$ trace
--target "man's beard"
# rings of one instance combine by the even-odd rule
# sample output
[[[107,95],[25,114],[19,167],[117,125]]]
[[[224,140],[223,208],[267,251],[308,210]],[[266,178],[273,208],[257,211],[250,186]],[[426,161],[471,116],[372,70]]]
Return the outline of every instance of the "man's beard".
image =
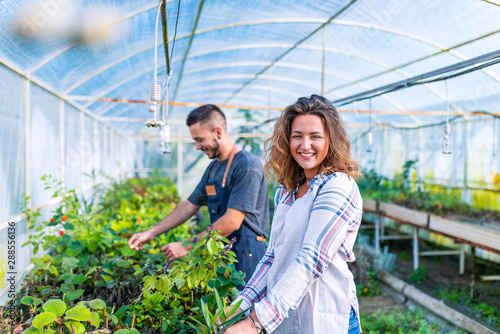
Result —
[[[213,159],[218,158],[218,157],[220,153],[220,144],[214,139],[213,143],[213,147],[209,148],[209,153],[208,157],[209,159]]]

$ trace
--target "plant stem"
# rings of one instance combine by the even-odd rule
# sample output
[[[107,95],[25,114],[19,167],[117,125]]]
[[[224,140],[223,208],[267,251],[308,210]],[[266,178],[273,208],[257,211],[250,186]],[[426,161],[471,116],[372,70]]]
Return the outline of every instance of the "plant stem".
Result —
[[[103,314],[105,326],[105,329],[108,329],[108,317],[106,312],[106,308],[104,306],[103,310]]]

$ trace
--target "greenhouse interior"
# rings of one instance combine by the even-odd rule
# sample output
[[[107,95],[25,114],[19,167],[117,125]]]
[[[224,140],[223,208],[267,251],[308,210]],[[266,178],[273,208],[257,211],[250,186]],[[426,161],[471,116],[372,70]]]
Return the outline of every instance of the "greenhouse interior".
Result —
[[[500,333],[500,20],[500,2],[495,0],[418,1],[402,0],[247,1],[235,0],[0,0],[0,333],[115,333],[119,334],[162,333]],[[312,102],[314,95],[330,111],[327,116],[304,113],[287,122],[291,106],[298,106],[302,96]],[[319,150],[316,140],[329,145],[326,157],[304,156],[291,148],[297,141]],[[317,228],[330,233],[338,224],[343,232],[323,248],[310,242]],[[215,110],[209,121],[188,119],[207,105],[216,105],[226,115],[223,127]],[[353,161],[345,168],[325,161],[341,161],[334,141],[343,136],[348,144],[343,154]],[[240,181],[231,173],[225,189],[226,175],[232,168],[250,174],[255,167],[241,163],[243,154],[260,170]],[[311,126],[313,118],[326,133],[323,139],[296,130]],[[141,236],[176,219],[180,221],[139,244]],[[205,149],[194,128],[213,137],[213,146]],[[342,186],[360,190],[352,199],[343,188],[333,195],[324,190]],[[327,195],[351,199],[352,213]],[[250,254],[239,256],[246,233],[251,236]],[[227,162],[216,185],[203,185]],[[329,128],[330,115],[340,115],[340,128]],[[304,230],[294,230],[295,218],[304,216]],[[215,209],[209,198],[215,196],[225,202]],[[225,233],[231,216],[238,225]],[[297,215],[281,214],[287,207]],[[281,127],[287,137],[279,142]],[[333,255],[327,253],[339,239]],[[298,185],[292,190],[286,180]]]

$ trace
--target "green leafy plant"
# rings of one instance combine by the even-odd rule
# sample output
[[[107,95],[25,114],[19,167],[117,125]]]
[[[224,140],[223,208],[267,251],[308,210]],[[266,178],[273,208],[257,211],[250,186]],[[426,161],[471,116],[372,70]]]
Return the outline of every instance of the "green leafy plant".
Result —
[[[143,283],[143,291],[141,296],[130,308],[129,314],[135,315],[137,328],[150,327],[158,328],[164,320],[173,333],[188,332],[191,328],[188,323],[187,319],[195,319],[202,322],[205,317],[202,313],[203,304],[212,309],[218,305],[217,298],[211,293],[217,289],[217,297],[226,300],[237,295],[236,285],[243,285],[244,274],[234,269],[235,254],[230,250],[232,243],[214,231],[209,229],[205,235],[196,242],[187,256],[174,262],[169,262],[164,265],[149,258],[142,267],[134,274],[139,275],[145,274],[142,279]]]
[[[97,201],[87,200],[73,192],[63,192],[59,183],[47,177],[47,189],[52,189],[61,202],[47,221],[40,221],[38,212],[26,210],[31,218],[32,238],[25,244],[49,252],[43,256],[32,258],[34,267],[25,280],[17,301],[28,312],[16,313],[16,320],[20,325],[33,324],[28,330],[42,333],[56,331],[78,333],[82,327],[87,331],[97,331],[96,326],[90,326],[87,320],[74,320],[73,313],[84,308],[100,316],[100,325],[110,332],[131,333],[140,331],[159,330],[162,334],[175,333],[193,333],[193,328],[186,322],[191,318],[203,321],[201,300],[212,313],[218,302],[214,295],[214,288],[226,304],[239,293],[234,286],[243,285],[244,274],[234,269],[235,254],[230,250],[232,243],[212,230],[194,244],[190,253],[184,258],[165,264],[165,256],[159,248],[167,243],[189,239],[192,234],[192,226],[184,224],[152,241],[139,252],[130,248],[126,242],[132,234],[149,228],[167,215],[178,204],[179,199],[172,181],[158,177],[122,180],[100,188]],[[56,300],[67,306],[61,315],[43,308],[49,300]],[[116,307],[106,307],[102,311],[94,310],[88,300],[97,300]]]
[[[438,296],[443,299],[449,302],[454,304],[462,310],[472,314],[476,317],[484,319],[488,323],[496,326],[500,326],[500,308],[490,305],[479,300],[470,300],[470,292],[464,288],[460,289],[450,289],[446,288],[438,291]]]
[[[405,313],[395,308],[391,314],[379,311],[371,315],[361,314],[361,321],[363,332],[370,333],[394,333],[417,334],[439,334],[443,333],[454,334],[465,334],[465,332],[460,331],[444,332],[438,324],[437,322],[430,322],[425,319],[423,311],[418,308],[408,309]]]
[[[447,193],[432,192],[423,189],[424,185],[417,187],[413,186],[409,181],[411,170],[415,168],[417,160],[410,160],[405,162],[401,172],[395,174],[393,180],[380,175],[374,170],[364,172],[362,177],[357,180],[357,182],[363,198],[377,199],[383,202],[390,202],[411,208],[437,214],[445,214],[450,213],[462,215],[468,219],[476,220],[480,221],[486,217],[492,220],[500,220],[500,211],[496,210],[478,209],[462,201],[456,196],[451,196]]]
[[[57,299],[49,299],[42,305],[43,311],[34,317],[32,321],[32,326],[24,330],[23,333],[44,333],[63,333],[82,334],[85,332],[90,332],[93,328],[96,330],[100,328],[101,322],[104,324],[106,331],[108,328],[108,317],[106,311],[106,304],[101,300],[96,299],[89,302],[82,302],[71,308],[67,302]],[[36,301],[31,300],[29,296],[23,298],[25,304],[30,304],[30,307],[36,304]]]
[[[424,281],[428,274],[427,268],[423,266],[419,266],[416,270],[413,271],[409,277],[409,281],[413,283],[419,283],[423,281]]]
[[[236,314],[242,300],[234,304],[227,312],[227,307],[226,300],[219,295],[217,289],[214,289],[214,297],[217,307],[217,312],[212,313],[202,298],[199,302],[203,317],[204,323],[193,317],[189,317],[194,323],[188,321],[188,325],[192,327],[197,333],[208,334],[215,334],[221,332],[232,325],[236,322],[242,319],[248,309]],[[217,322],[218,319],[220,323]]]

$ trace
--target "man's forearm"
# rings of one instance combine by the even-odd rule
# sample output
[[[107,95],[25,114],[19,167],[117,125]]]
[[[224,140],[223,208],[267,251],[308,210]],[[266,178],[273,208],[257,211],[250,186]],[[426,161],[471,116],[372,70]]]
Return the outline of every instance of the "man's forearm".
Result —
[[[199,207],[186,200],[178,205],[170,214],[161,221],[151,228],[151,232],[153,233],[155,237],[168,231],[180,225],[186,221],[195,214]]]
[[[220,235],[224,237],[228,236],[235,231],[239,229],[245,217],[246,213],[242,211],[233,209],[228,209],[224,215],[215,221],[212,225],[213,230],[220,231]],[[200,239],[207,232],[203,231],[197,235]]]

